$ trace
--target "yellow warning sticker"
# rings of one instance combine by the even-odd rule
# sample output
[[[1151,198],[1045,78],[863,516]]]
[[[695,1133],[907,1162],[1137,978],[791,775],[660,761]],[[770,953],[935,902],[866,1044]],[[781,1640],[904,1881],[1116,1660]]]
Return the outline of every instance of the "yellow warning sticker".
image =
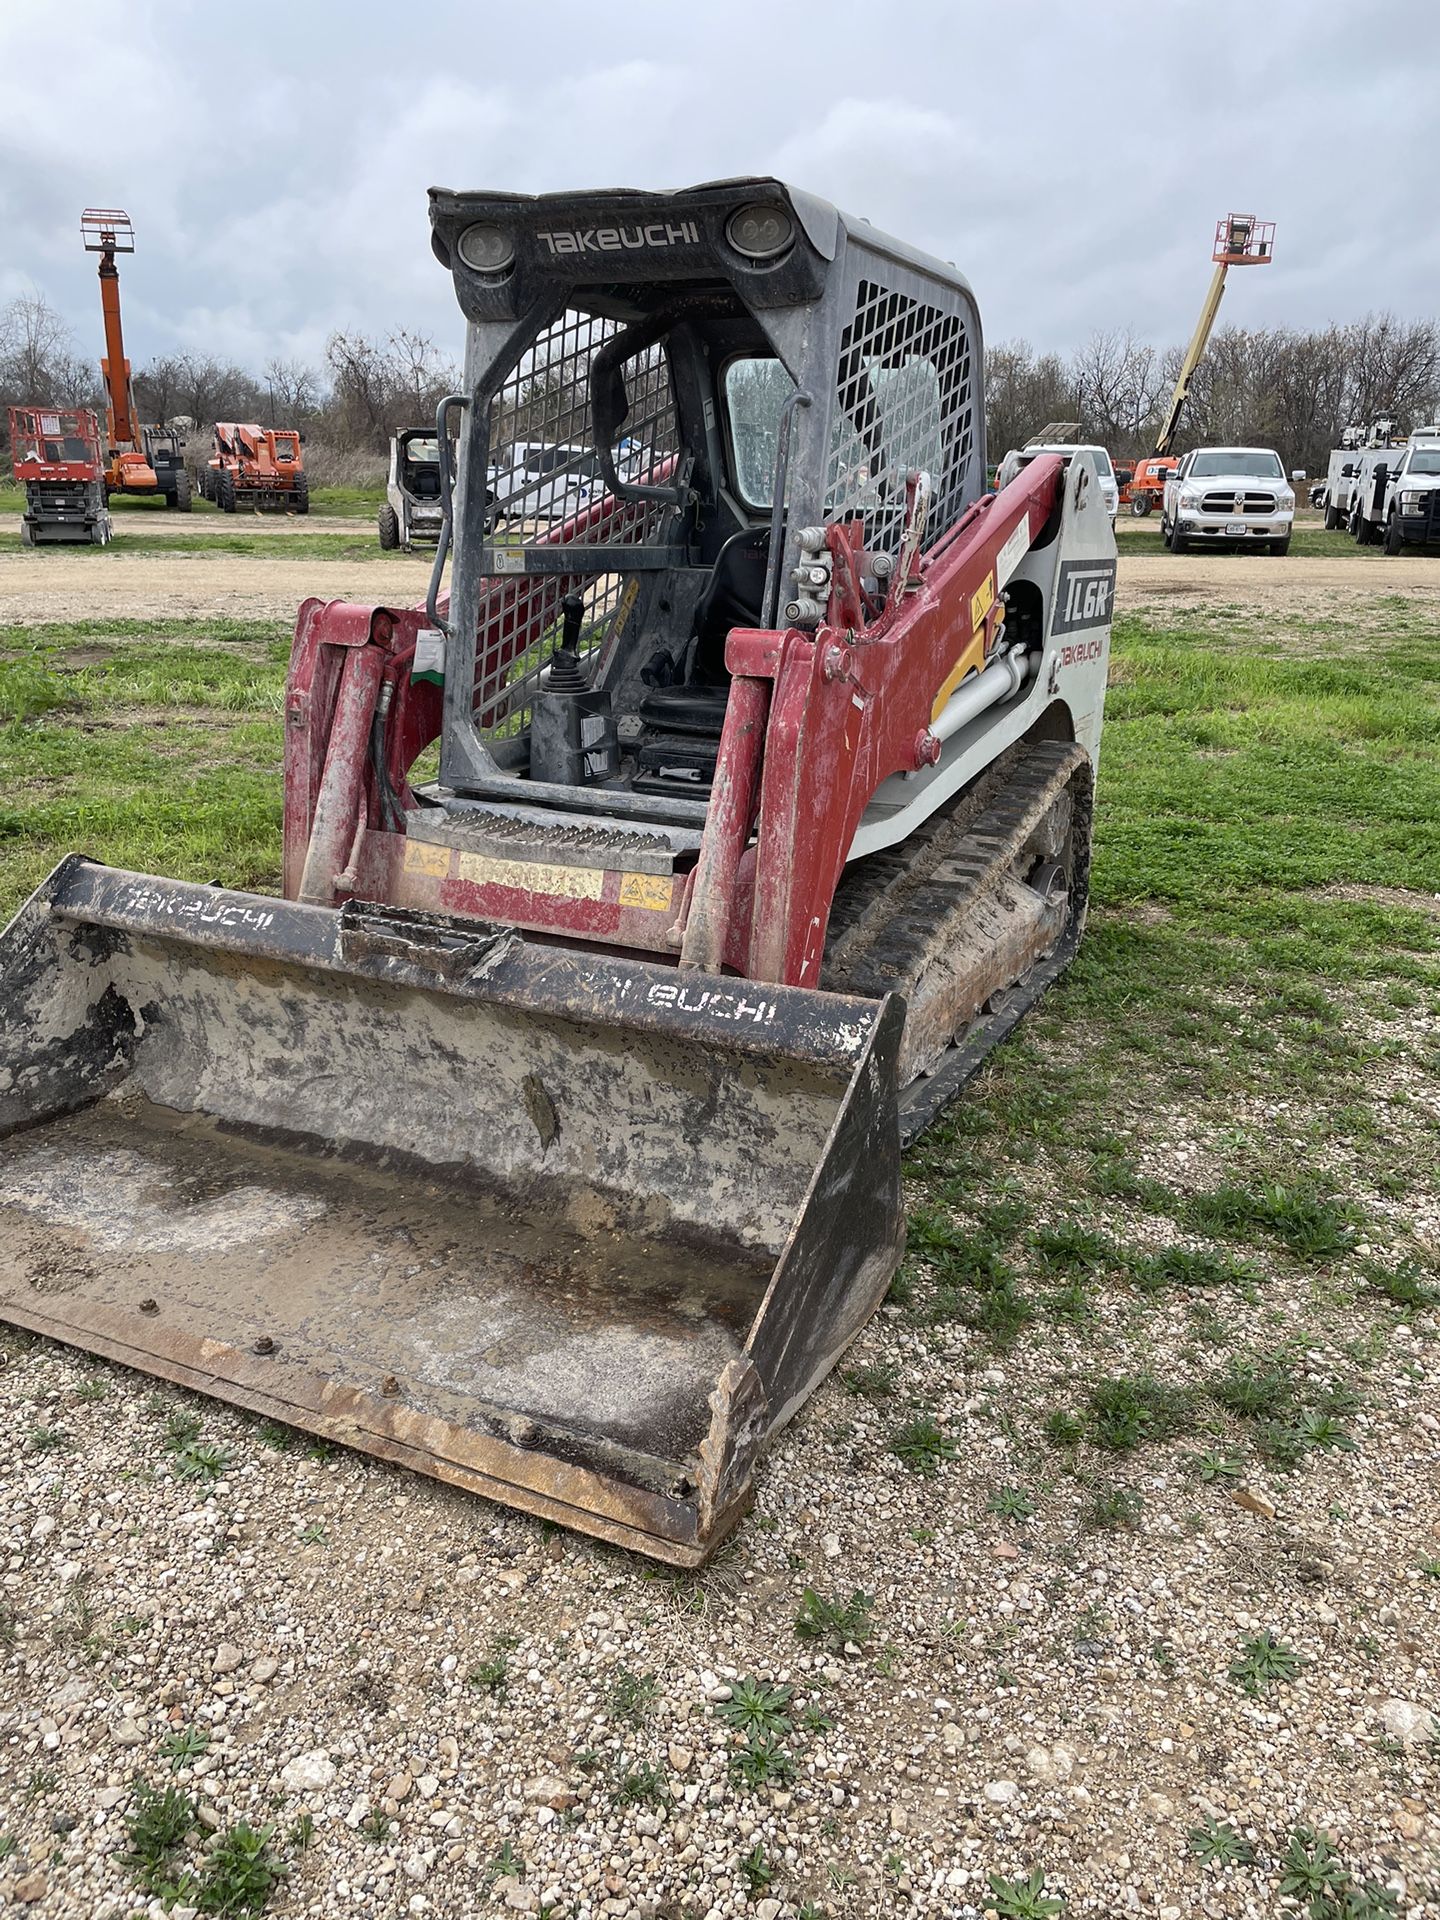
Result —
[[[403,863],[405,871],[438,878],[447,878],[450,870],[450,848],[407,838]]]
[[[605,874],[602,869],[564,866],[519,860],[513,861],[462,851],[458,861],[458,877],[473,884],[498,886],[551,896],[572,899],[601,899]]]
[[[666,876],[631,873],[623,873],[620,878],[619,903],[622,907],[641,908],[656,911],[668,911],[672,898],[672,880]]]
[[[996,591],[993,573],[990,573],[971,597],[970,605],[972,628],[980,626],[994,604]]]

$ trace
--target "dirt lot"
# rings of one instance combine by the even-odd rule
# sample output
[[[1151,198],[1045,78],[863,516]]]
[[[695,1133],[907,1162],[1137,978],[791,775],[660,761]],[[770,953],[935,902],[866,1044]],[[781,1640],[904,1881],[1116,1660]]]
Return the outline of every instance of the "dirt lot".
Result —
[[[46,1344],[0,1332],[0,1912],[73,1920],[248,1911],[379,1920],[524,1912],[572,1920],[863,1920],[906,1913],[955,1919],[1431,1920],[1440,1909],[1440,960],[1439,562],[1125,556],[1100,807],[1096,902],[1080,961],[908,1164],[912,1249],[888,1304],[763,1464],[755,1512],[707,1572],[680,1578],[409,1475]],[[0,555],[0,623],[178,617],[196,622],[183,703],[150,711],[165,674],[88,635],[65,702],[4,730],[7,840],[52,860],[84,834],[104,858],[117,821],[183,849],[187,806],[148,788],[161,750],[218,798],[276,774],[280,675],[262,640],[204,646],[207,618],[288,618],[307,593],[419,598],[425,560],[372,562],[200,554]],[[277,830],[260,808],[248,831],[270,861]],[[228,870],[234,833],[198,870]]]
[[[431,557],[383,554],[338,560],[196,551],[180,554],[126,553],[120,541],[111,553],[0,552],[0,625],[92,619],[122,608],[129,618],[199,619],[216,616],[289,619],[306,596],[391,600],[408,605],[424,597]],[[1422,596],[1440,606],[1440,564],[1420,556],[1364,565],[1346,553],[1333,559],[1293,555],[1282,561],[1256,557],[1121,554],[1119,580],[1120,610],[1221,600],[1305,614],[1333,601],[1350,605],[1379,591]],[[277,547],[301,533],[373,532],[366,521],[309,522],[253,515],[244,528],[273,536]],[[182,515],[155,515],[177,533],[195,533]]]

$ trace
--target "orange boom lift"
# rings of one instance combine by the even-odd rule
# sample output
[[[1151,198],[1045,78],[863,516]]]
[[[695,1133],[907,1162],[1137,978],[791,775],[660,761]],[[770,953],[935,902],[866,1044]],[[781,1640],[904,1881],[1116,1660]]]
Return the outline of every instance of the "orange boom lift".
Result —
[[[191,505],[191,483],[183,463],[183,443],[178,432],[162,425],[140,426],[134,396],[130,363],[125,354],[121,316],[117,253],[134,253],[134,235],[129,216],[123,209],[84,210],[80,223],[86,250],[100,255],[98,270],[106,351],[100,365],[106,392],[106,438],[104,483],[107,498],[116,492],[162,499],[169,508],[189,512]]]

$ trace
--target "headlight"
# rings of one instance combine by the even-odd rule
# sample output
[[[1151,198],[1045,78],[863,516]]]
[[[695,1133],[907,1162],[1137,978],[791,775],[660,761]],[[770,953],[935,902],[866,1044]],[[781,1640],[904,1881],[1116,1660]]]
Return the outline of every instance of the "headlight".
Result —
[[[1182,490],[1179,497],[1179,503],[1182,510],[1193,511],[1198,509],[1201,497],[1198,493],[1188,490]]]
[[[1414,513],[1423,512],[1426,501],[1426,490],[1411,490],[1402,492],[1400,498],[1402,510]]]
[[[462,261],[473,270],[488,276],[499,277],[508,271],[515,259],[515,249],[511,237],[502,229],[492,225],[481,223],[469,226],[461,235],[456,246]]]
[[[1293,510],[1295,503],[1295,496],[1293,490],[1285,489],[1278,495],[1278,503],[1281,510]]]
[[[741,208],[732,214],[726,225],[726,236],[734,250],[751,260],[771,260],[786,252],[793,243],[795,231],[793,222],[783,209],[772,205],[756,204]]]

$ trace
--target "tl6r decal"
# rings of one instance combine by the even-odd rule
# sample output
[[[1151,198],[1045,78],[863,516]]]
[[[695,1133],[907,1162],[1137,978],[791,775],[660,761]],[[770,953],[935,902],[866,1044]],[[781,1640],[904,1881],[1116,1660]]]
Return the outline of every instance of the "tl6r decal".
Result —
[[[1062,562],[1059,572],[1056,612],[1052,625],[1052,635],[1061,635],[1092,627],[1108,625],[1111,619],[1117,562],[1112,558],[1105,560]]]

